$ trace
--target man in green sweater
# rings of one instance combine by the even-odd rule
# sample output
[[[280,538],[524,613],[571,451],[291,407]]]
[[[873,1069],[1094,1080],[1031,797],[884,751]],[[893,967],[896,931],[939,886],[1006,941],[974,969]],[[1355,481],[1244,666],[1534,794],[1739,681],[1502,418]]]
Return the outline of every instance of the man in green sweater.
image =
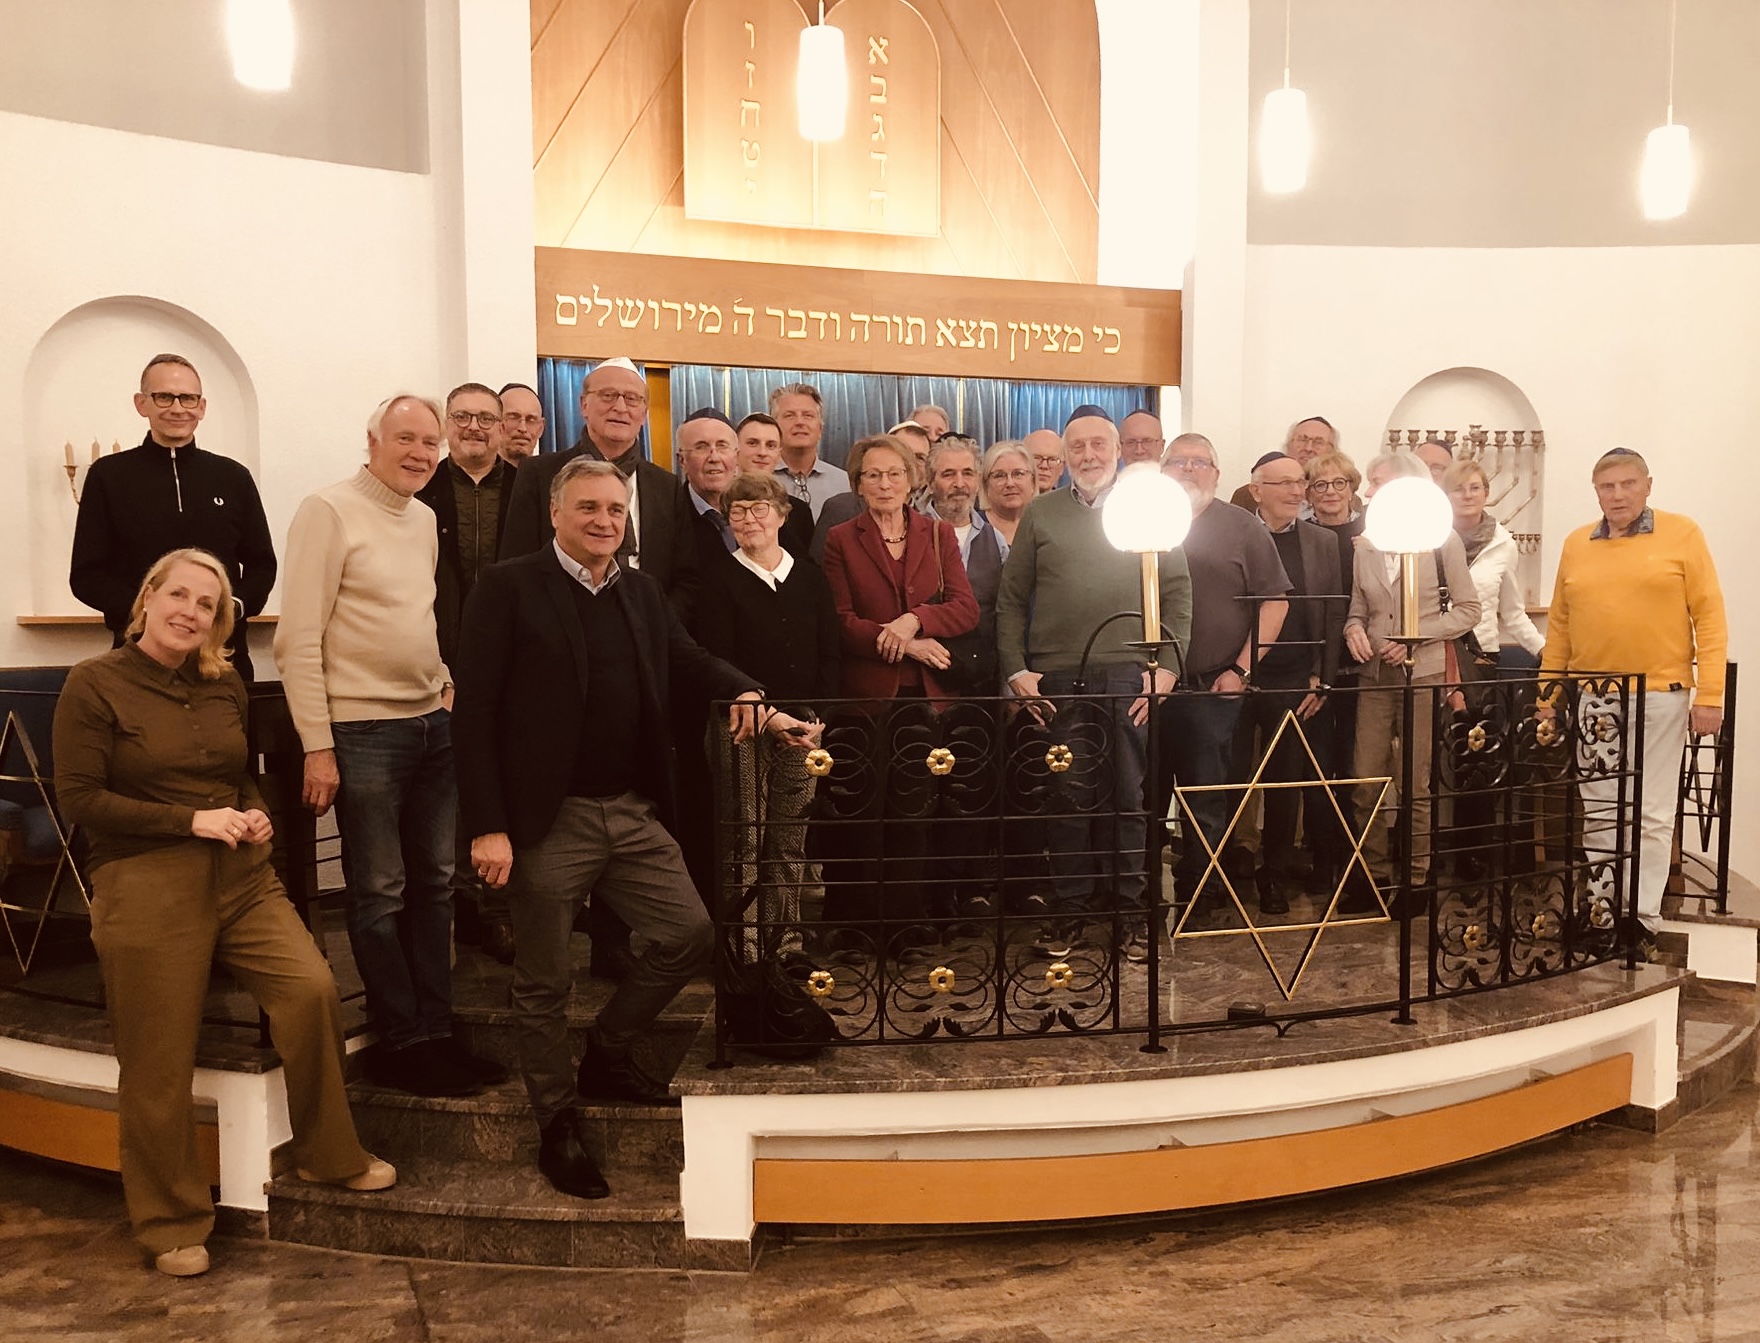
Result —
[[[434,610],[438,541],[434,511],[414,497],[435,473],[441,445],[441,409],[426,398],[401,394],[381,404],[367,423],[368,463],[352,477],[304,499],[289,528],[281,615],[273,645],[291,715],[305,750],[303,801],[320,815],[337,805],[351,945],[379,1041],[367,1064],[376,1081],[419,1095],[463,1095],[506,1078],[504,1068],[468,1054],[452,1040],[451,933],[456,793],[450,734],[451,680],[439,651]]]
[[[1115,549],[1104,536],[1100,511],[1118,475],[1120,450],[1118,429],[1102,408],[1085,404],[1074,411],[1063,430],[1071,486],[1040,495],[1027,506],[1003,569],[996,607],[999,666],[1010,691],[1050,724],[1050,743],[1099,751],[1098,761],[1075,759],[1060,779],[1063,797],[1050,803],[1060,814],[1045,826],[1054,882],[1049,897],[1029,896],[1029,906],[1042,903],[1066,940],[1086,914],[1124,911],[1126,956],[1141,955],[1148,938],[1143,811],[1148,693],[1171,693],[1175,675],[1164,667],[1150,688],[1144,655],[1128,645],[1141,626],[1118,620],[1099,633],[1083,666],[1084,649],[1098,626],[1114,613],[1141,609],[1139,557]],[[1191,590],[1184,555],[1177,551],[1160,556],[1161,619],[1183,647],[1190,635]],[[1096,710],[1065,698],[1080,691],[1107,696],[1089,733],[1078,730]]]

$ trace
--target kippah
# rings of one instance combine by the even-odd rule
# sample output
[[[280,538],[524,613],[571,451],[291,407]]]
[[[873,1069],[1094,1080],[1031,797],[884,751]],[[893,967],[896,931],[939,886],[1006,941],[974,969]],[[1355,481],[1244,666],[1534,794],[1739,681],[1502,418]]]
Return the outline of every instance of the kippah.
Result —
[[[1628,455],[1633,456],[1642,456],[1635,450],[1621,446],[1616,446],[1601,454],[1603,458],[1607,457]]]
[[[640,371],[628,357],[619,356],[605,360],[595,366],[595,370],[606,368],[615,368],[625,370],[640,375]]]
[[[1296,459],[1281,451],[1272,451],[1265,454],[1253,464],[1252,470],[1255,472],[1267,464],[1280,459],[1295,461]]]
[[[1079,418],[1096,417],[1105,420],[1109,423],[1113,423],[1112,418],[1108,412],[1100,406],[1090,403],[1086,403],[1075,408],[1067,418],[1064,427],[1066,432],[1070,423]]]
[[[697,410],[686,416],[681,425],[699,420],[711,420],[719,422],[731,429],[737,428],[727,415],[715,407],[706,407]]]

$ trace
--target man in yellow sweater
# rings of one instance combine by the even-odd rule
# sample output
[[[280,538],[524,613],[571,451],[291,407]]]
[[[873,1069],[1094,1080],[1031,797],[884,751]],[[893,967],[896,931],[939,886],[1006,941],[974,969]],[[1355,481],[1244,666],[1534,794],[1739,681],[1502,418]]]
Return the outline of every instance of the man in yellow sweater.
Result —
[[[1541,672],[1645,674],[1647,690],[1642,709],[1643,760],[1637,913],[1647,930],[1655,930],[1668,875],[1678,803],[1679,766],[1686,733],[1713,734],[1721,729],[1727,642],[1725,611],[1715,567],[1702,531],[1690,518],[1649,508],[1652,481],[1642,455],[1617,447],[1599,458],[1591,473],[1603,520],[1572,532],[1561,551]],[[1589,861],[1605,860],[1621,847],[1617,837],[1618,778],[1583,778],[1584,844]],[[1579,714],[1618,712],[1618,696],[1585,696]],[[1612,864],[1600,875],[1599,894],[1613,892]],[[1629,769],[1634,746],[1627,733],[1620,764]],[[1579,749],[1579,764],[1594,765]]]

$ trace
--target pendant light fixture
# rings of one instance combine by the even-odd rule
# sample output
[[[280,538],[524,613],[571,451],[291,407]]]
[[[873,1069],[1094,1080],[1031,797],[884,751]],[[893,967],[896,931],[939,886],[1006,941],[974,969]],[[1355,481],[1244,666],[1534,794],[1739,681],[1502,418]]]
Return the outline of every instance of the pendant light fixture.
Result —
[[[290,88],[295,51],[295,30],[291,0],[226,0],[226,33],[236,80],[247,87],[261,91],[278,92]]]
[[[818,23],[801,30],[796,85],[800,134],[805,140],[821,142],[838,140],[844,135],[849,94],[843,32],[826,24],[824,0],[820,0]]]
[[[1693,177],[1689,128],[1673,122],[1674,99],[1676,0],[1670,0],[1668,91],[1666,122],[1649,133],[1640,175],[1640,196],[1644,217],[1656,221],[1677,218],[1685,212],[1690,198]]]
[[[1306,99],[1303,90],[1290,87],[1291,0],[1286,0],[1286,18],[1283,86],[1269,93],[1264,100],[1260,127],[1259,144],[1262,187],[1268,193],[1283,194],[1301,190],[1306,184],[1311,147]]]

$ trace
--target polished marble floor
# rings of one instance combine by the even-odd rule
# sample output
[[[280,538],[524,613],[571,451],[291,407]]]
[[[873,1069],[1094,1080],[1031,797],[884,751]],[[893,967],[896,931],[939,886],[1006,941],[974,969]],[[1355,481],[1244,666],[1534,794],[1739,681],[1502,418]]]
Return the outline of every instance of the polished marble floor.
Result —
[[[1760,1185],[1755,1136],[1760,1090],[1747,1083],[1658,1138],[1598,1125],[1455,1171],[1347,1194],[1189,1218],[931,1240],[852,1237],[769,1245],[753,1275],[504,1269],[375,1258],[217,1237],[210,1276],[177,1282],[147,1271],[129,1241],[117,1182],[0,1152],[0,1340],[496,1340],[873,1340],[945,1343],[1198,1339],[1313,1340],[1760,1340]]]

